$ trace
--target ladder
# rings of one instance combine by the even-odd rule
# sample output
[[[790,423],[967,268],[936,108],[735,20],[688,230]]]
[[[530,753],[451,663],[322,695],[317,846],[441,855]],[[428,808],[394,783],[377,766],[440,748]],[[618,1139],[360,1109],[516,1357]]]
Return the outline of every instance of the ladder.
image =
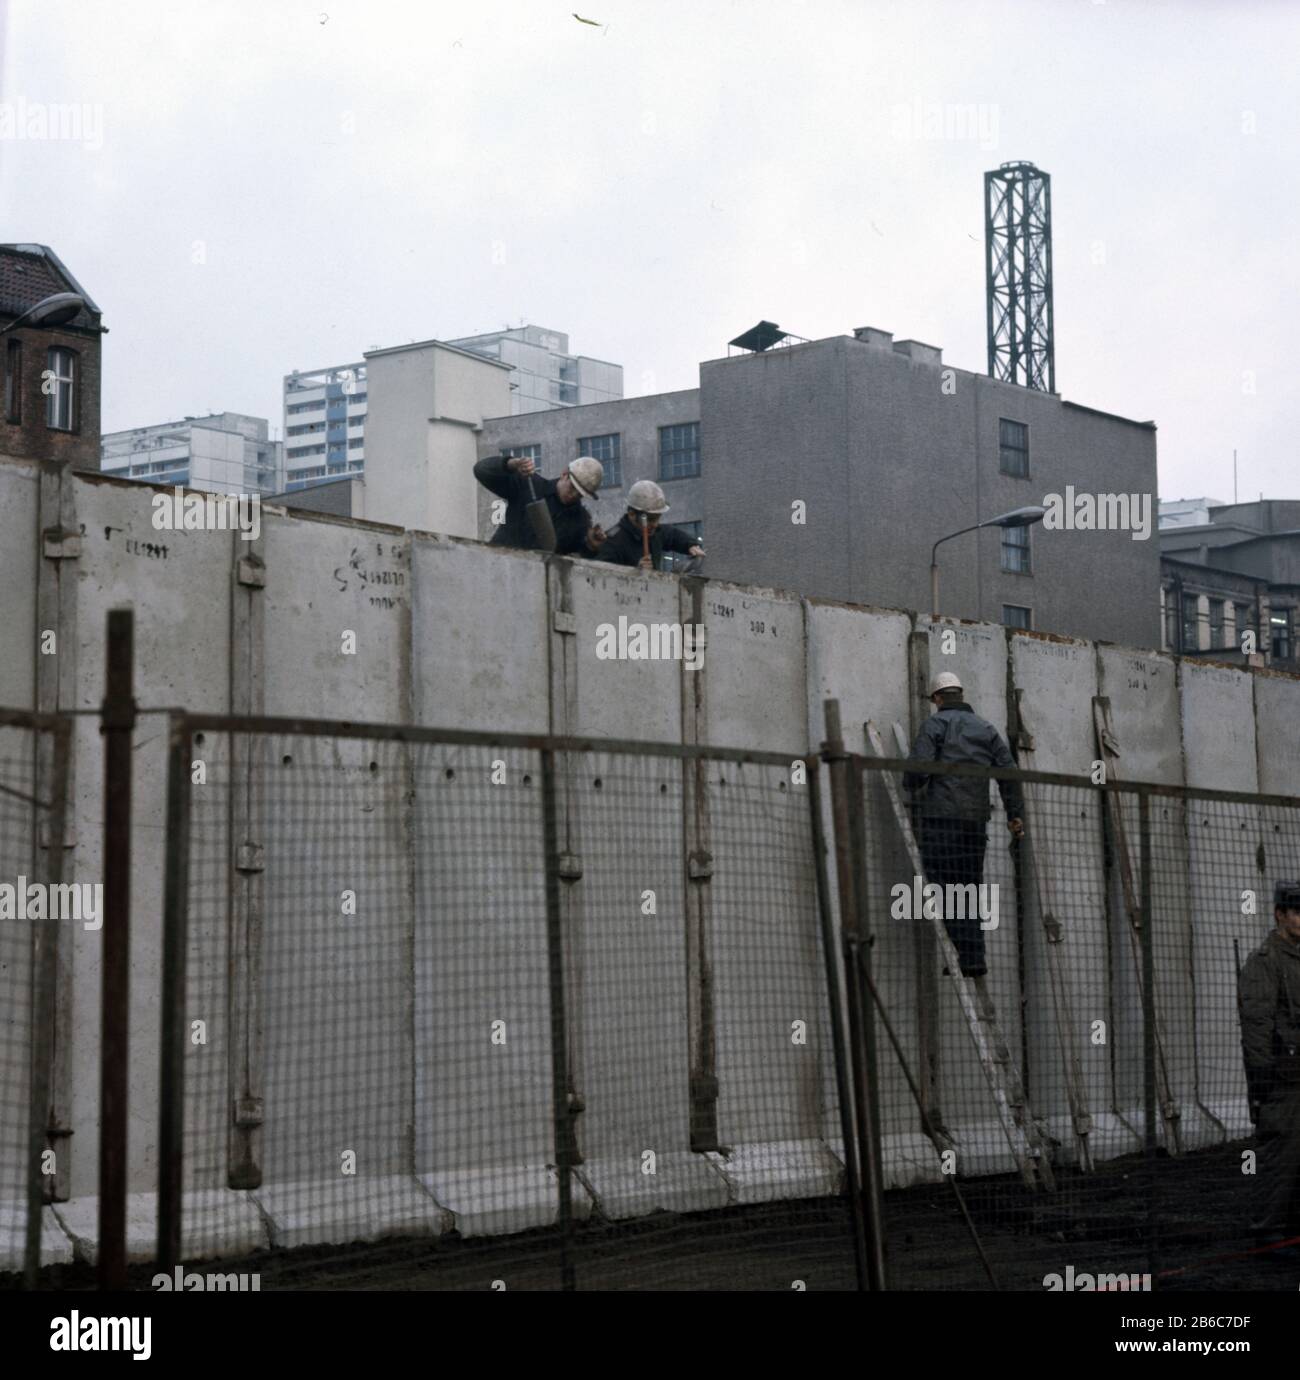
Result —
[[[1141,935],[1144,919],[1129,848],[1120,793],[1106,790],[1107,808],[1112,827],[1130,937],[1130,944],[1139,983],[1142,979],[1143,965],[1141,946]],[[1167,1152],[1173,1157],[1181,1152],[1180,1122],[1181,1111],[1171,1089],[1163,1034],[1157,1008],[1153,1007],[1154,1040],[1156,1055],[1156,1079],[1160,1113],[1165,1127]],[[1118,761],[1120,750],[1118,740],[1114,732],[1110,700],[1104,695],[1093,699],[1094,724],[1098,749],[1105,767],[1107,781],[1119,782]]]
[[[1033,822],[1044,823],[1044,816],[1035,812],[1039,792],[1032,782],[1021,784],[1028,819],[1024,836],[1019,843],[1019,857],[1026,864],[1045,939],[1045,955],[1056,1035],[1062,1058],[1065,1085],[1080,1168],[1086,1172],[1094,1168],[1089,1138],[1092,1123],[1088,1105],[1078,1047],[1081,1030],[1074,1017],[1063,957],[1064,931],[1056,902],[1055,880],[1043,858],[1043,848],[1034,842],[1035,831],[1028,826]],[[1024,718],[1023,693],[1016,690],[1018,762],[1027,769],[1033,769],[1034,738]]]
[[[954,985],[964,1017],[997,1110],[998,1117],[1024,1184],[1031,1189],[1055,1187],[1048,1144],[1028,1105],[1021,1077],[997,1022],[995,1009],[982,980],[962,976],[959,961],[941,916],[930,916],[938,949]],[[886,773],[883,780],[890,806],[916,876],[924,876],[922,860],[898,781]],[[879,759],[888,756],[876,724],[868,720],[864,727],[869,745]],[[892,725],[901,757],[907,757],[909,748],[900,724]]]

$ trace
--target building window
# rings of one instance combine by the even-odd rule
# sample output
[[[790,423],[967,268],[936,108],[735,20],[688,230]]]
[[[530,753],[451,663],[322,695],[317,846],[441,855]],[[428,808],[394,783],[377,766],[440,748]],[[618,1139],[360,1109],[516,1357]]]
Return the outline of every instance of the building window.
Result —
[[[1001,547],[1001,567],[1004,572],[1030,574],[1030,536],[1028,527],[1011,527],[1002,529]]]
[[[659,428],[660,448],[660,478],[667,480],[697,476],[700,472],[699,422],[691,422],[667,426]]]
[[[504,447],[500,453],[509,458],[521,458],[532,459],[539,475],[542,473],[542,446],[538,444]]]
[[[1004,418],[999,421],[1000,472],[1011,476],[1029,478],[1029,445],[1027,425]]]
[[[1003,604],[1002,609],[1002,621],[1003,625],[1010,628],[1028,630],[1032,629],[1032,611],[1029,607]]]
[[[7,346],[5,385],[5,413],[7,422],[17,424],[21,422],[22,367],[22,341],[11,338]]]
[[[1182,636],[1180,651],[1184,653],[1199,651],[1199,624],[1197,595],[1185,593],[1182,598]]]
[[[1224,645],[1224,599],[1210,598],[1209,603],[1209,611],[1210,649],[1222,649]]]
[[[46,424],[48,428],[65,431],[72,431],[76,429],[75,356],[73,351],[55,346],[47,351],[47,373],[50,389],[46,397]]]
[[[349,438],[348,444],[348,448],[352,450],[359,449],[364,446],[364,437]]]
[[[1271,635],[1271,654],[1274,662],[1282,662],[1291,660],[1293,653],[1291,610],[1287,609],[1279,611],[1275,610],[1270,613]]]
[[[1164,608],[1164,650],[1172,652],[1176,652],[1178,648],[1178,597],[1176,589],[1170,588],[1165,591]]]
[[[1240,651],[1242,644],[1242,634],[1246,631],[1254,629],[1254,610],[1252,605],[1244,603],[1235,604],[1236,614],[1235,627],[1237,642],[1237,647]]]
[[[664,568],[669,571],[677,571],[683,569],[692,559],[688,554],[675,552],[665,552]],[[701,521],[674,523],[673,525],[693,539],[693,544],[703,544],[703,525]]]
[[[621,488],[623,482],[621,472],[621,435],[616,433],[607,435],[579,438],[578,443],[578,454],[590,456],[600,461],[604,471],[603,488]]]
[[[288,415],[295,415],[307,412],[321,410],[325,405],[323,400],[309,402],[289,405],[286,410]]]

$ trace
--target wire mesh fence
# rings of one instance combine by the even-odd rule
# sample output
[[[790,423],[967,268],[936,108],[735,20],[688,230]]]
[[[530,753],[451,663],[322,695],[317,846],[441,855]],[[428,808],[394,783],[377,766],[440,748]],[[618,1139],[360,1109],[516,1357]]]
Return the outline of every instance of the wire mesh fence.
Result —
[[[1295,1201],[1300,1113],[1289,1092],[1275,1094],[1277,1134],[1268,1148],[1256,1144],[1246,1089],[1237,995],[1237,969],[1274,928],[1273,887],[1300,872],[1300,801],[1148,787],[1105,787],[1040,774],[957,772],[978,780],[968,818],[927,816],[926,790],[906,791],[902,763],[862,763],[869,845],[865,862],[878,1008],[898,1039],[881,1050],[879,1072],[891,1288],[1134,1288],[1279,1287],[1273,1245],[1300,1235]],[[1284,1002],[1259,1018],[1270,1032],[1289,1030]],[[998,775],[1022,788],[1013,808],[992,789]],[[951,772],[908,764],[923,779]]]
[[[47,1156],[46,1128],[52,1125],[55,1061],[57,958],[61,928],[80,918],[80,891],[60,886],[67,786],[68,722],[36,714],[0,710],[0,1271],[24,1270],[30,1282],[40,1265],[42,1208],[58,1177]]]
[[[172,769],[177,792],[170,849],[187,855],[168,925],[184,944],[166,1000],[176,1010],[173,1075],[183,1075],[180,1136],[162,1138],[179,1168],[180,1252],[186,1260],[282,1247],[260,1270],[269,1287],[398,1273],[405,1288],[854,1287],[854,1255],[805,763],[689,749],[622,751],[427,733],[239,732],[216,720],[181,724]]]

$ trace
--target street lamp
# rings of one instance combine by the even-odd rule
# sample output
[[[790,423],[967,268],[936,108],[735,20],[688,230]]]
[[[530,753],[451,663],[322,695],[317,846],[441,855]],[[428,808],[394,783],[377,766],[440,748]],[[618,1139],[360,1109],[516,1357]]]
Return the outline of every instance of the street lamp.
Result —
[[[957,536],[986,527],[998,527],[1007,528],[1029,526],[1042,520],[1047,510],[1041,506],[1026,506],[948,534],[935,542],[932,548],[931,572],[931,592],[932,616],[939,617],[939,568],[937,562],[937,549],[940,544]]]
[[[67,324],[86,306],[85,299],[77,293],[63,292],[50,295],[38,302],[8,324],[0,328],[0,336],[19,326],[57,326]]]

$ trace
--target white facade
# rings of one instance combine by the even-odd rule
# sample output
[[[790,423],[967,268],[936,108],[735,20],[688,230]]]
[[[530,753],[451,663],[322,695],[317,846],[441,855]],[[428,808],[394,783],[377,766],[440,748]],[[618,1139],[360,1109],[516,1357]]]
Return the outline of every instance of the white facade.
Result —
[[[218,493],[271,495],[281,487],[282,455],[280,442],[269,440],[269,424],[265,419],[225,412],[106,434],[101,439],[100,471],[121,478],[176,485]]]
[[[1172,500],[1160,501],[1158,509],[1158,525],[1159,529],[1204,525],[1208,524],[1211,520],[1209,513],[1211,507],[1223,506],[1221,500],[1206,497],[1187,500]]]
[[[478,485],[472,473],[484,419],[509,412],[511,371],[505,365],[435,340],[368,353],[365,357],[372,405],[367,434],[366,515],[370,520],[469,538],[478,536]]]
[[[510,413],[517,414],[621,399],[623,395],[623,366],[569,353],[568,334],[531,325],[481,335],[450,340],[449,344],[501,361],[512,368]]]

